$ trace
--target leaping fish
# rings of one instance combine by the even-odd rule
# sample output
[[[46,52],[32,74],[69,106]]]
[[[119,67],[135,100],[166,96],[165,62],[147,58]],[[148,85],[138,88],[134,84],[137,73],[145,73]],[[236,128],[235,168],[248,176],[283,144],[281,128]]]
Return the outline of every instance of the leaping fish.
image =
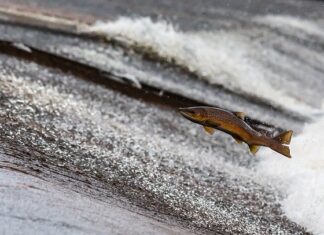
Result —
[[[180,108],[179,110],[182,115],[186,118],[195,123],[202,125],[207,133],[212,134],[214,133],[216,129],[220,130],[230,135],[239,143],[245,142],[249,147],[250,151],[254,154],[259,150],[260,146],[264,146],[268,147],[277,152],[289,158],[291,158],[289,146],[293,132],[291,130],[283,132],[276,136],[272,138],[265,135],[255,130],[247,124],[244,120],[245,114],[242,112],[231,112],[220,108],[208,107],[201,106],[201,107]]]

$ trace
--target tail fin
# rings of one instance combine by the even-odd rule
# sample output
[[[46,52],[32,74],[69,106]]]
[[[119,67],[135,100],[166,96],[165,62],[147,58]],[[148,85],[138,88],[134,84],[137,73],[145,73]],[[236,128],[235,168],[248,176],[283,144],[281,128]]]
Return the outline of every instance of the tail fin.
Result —
[[[271,146],[271,150],[272,149],[277,152],[289,158],[291,158],[289,146],[287,146],[278,144],[274,146]]]
[[[289,146],[284,146],[290,144],[291,138],[293,133],[294,132],[290,130],[281,133],[273,138],[273,139],[278,143],[271,146],[271,150],[272,149],[277,152],[289,158],[291,158]]]
[[[293,132],[292,130],[288,130],[290,131],[286,131],[281,133],[273,138],[275,140],[281,144],[290,144],[291,139]]]

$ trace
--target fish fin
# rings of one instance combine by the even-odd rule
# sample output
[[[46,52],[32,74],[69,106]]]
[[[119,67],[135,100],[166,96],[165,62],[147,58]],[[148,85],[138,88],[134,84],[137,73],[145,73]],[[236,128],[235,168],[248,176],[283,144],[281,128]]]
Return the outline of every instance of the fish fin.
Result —
[[[234,112],[234,115],[243,120],[245,119],[245,113],[243,112]]]
[[[292,130],[288,130],[290,131],[286,131],[281,133],[273,138],[275,140],[282,144],[290,144],[291,139],[293,132]]]
[[[241,140],[237,138],[233,137],[238,144],[242,144],[242,140]]]
[[[215,131],[215,129],[207,126],[203,126],[204,130],[209,134],[212,135]]]
[[[253,153],[254,154],[259,150],[260,146],[256,145],[249,145],[249,148],[252,154]]]
[[[281,145],[278,144],[278,146],[272,147],[270,148],[277,152],[287,157],[287,158],[291,158],[289,146]]]

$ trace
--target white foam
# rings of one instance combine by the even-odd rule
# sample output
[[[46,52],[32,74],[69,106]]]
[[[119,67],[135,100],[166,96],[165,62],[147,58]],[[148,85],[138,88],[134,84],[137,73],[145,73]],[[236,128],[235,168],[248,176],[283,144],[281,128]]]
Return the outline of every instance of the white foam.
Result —
[[[298,33],[302,32],[307,34],[319,36],[324,38],[324,35],[323,26],[320,26],[320,25],[309,20],[291,16],[287,15],[267,15],[265,16],[260,16],[255,18],[256,22],[264,23],[276,28],[287,30],[294,30],[294,32]]]
[[[293,138],[290,147],[293,158],[288,159],[281,156],[268,149],[263,150],[260,154],[262,155],[263,159],[259,165],[257,170],[260,175],[269,179],[270,183],[277,187],[285,195],[281,202],[282,208],[286,215],[292,220],[305,227],[312,232],[316,234],[324,234],[324,146],[324,116],[316,122],[305,126],[304,131],[300,135]]]
[[[265,68],[258,60],[258,56],[266,56],[266,52],[261,47],[256,45],[247,37],[238,32],[221,31],[215,32],[183,32],[179,30],[171,24],[163,21],[154,22],[149,18],[141,18],[135,19],[125,18],[121,18],[114,22],[98,22],[89,28],[83,30],[89,32],[103,35],[108,38],[121,41],[127,45],[140,47],[148,51],[152,51],[167,60],[171,60],[195,73],[201,78],[206,80],[212,84],[218,84],[236,92],[251,95],[267,101],[274,106],[282,107],[286,109],[305,114],[311,113],[314,109],[299,99],[289,95],[285,91],[283,87],[272,87],[269,81],[277,74],[272,74],[269,78],[269,74],[264,72]]]

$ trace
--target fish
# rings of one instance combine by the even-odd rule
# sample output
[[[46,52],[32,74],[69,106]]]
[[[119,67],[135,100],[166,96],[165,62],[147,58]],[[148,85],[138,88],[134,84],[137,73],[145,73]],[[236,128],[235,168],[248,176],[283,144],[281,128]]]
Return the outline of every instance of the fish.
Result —
[[[292,137],[293,131],[291,130],[285,131],[273,137],[270,137],[252,128],[249,124],[244,121],[245,117],[245,112],[233,112],[220,108],[204,106],[197,107],[179,108],[179,112],[187,119],[195,123],[202,125],[204,129],[207,133],[212,134],[217,130],[224,132],[230,135],[239,143],[245,142],[249,147],[251,153],[254,154],[259,150],[260,146],[268,147],[273,150],[291,159],[291,156],[289,146]]]

